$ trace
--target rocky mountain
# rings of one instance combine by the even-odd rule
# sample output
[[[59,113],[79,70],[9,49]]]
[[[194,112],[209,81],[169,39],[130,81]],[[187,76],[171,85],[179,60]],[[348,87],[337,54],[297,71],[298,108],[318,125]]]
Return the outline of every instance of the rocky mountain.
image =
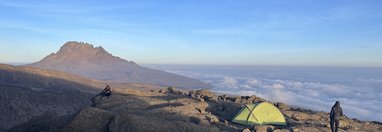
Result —
[[[94,92],[98,92],[100,88],[104,87],[104,84],[100,82],[73,75],[55,71],[45,70],[28,67],[17,67],[8,65],[0,64],[0,131],[8,129],[15,126],[23,124],[27,122],[31,122],[46,121],[55,122],[58,124],[52,124],[52,129],[61,127],[67,123],[60,119],[65,119],[65,117],[70,117],[84,107],[89,106],[91,102],[89,99],[94,96]]]
[[[184,88],[206,88],[210,87],[210,85],[201,81],[170,73],[162,71],[151,69],[144,67],[140,66],[132,61],[127,61],[118,57],[116,57],[106,51],[101,47],[94,47],[93,45],[85,43],[73,41],[71,41],[64,44],[57,53],[53,53],[47,56],[38,62],[27,65],[34,67],[62,71],[83,76],[94,79],[122,83],[144,83],[165,86],[174,86]]]

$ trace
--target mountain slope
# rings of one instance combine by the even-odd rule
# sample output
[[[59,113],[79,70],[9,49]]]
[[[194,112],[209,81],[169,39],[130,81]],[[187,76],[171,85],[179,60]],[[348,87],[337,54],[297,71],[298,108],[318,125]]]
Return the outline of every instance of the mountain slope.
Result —
[[[28,67],[17,67],[8,65],[0,64],[0,131],[8,129],[17,125],[19,125],[29,121],[36,122],[40,120],[48,120],[62,116],[72,115],[83,107],[89,106],[91,101],[88,99],[95,95],[91,91],[99,91],[100,88],[104,87],[104,84],[100,82],[73,75],[55,71],[45,70]],[[65,125],[65,122],[64,122],[59,125]]]
[[[90,44],[72,41],[71,41],[64,44],[57,53],[53,53],[49,55],[40,61],[35,63],[29,64],[28,66],[61,71],[67,72],[91,78],[100,80],[116,82],[121,83],[145,83],[164,86],[174,86],[184,88],[206,88],[210,87],[210,85],[197,80],[174,74],[162,71],[147,68],[140,66],[135,63],[131,61],[127,61],[118,57],[116,57],[106,51],[101,47],[94,47]]]

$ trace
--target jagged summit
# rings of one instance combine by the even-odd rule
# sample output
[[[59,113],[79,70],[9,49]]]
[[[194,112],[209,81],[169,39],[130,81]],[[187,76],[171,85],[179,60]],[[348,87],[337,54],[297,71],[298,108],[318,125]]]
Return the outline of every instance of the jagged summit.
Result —
[[[83,42],[74,41],[71,41],[67,42],[61,47],[59,51],[55,53],[52,53],[39,62],[42,63],[62,62],[75,61],[91,61],[94,63],[109,62],[113,62],[124,61],[128,63],[135,63],[133,62],[129,62],[118,57],[114,56],[106,51],[103,47],[99,46],[100,47],[95,47],[91,44]]]
[[[155,70],[143,67],[138,65],[132,61],[128,61],[118,57],[114,56],[106,51],[102,46],[96,47],[92,45],[84,42],[72,41],[67,42],[55,53],[50,54],[40,61],[27,65],[29,66],[47,69],[67,72],[91,78],[100,80],[117,82],[122,83],[145,83],[157,85],[168,86],[173,86],[185,88],[206,88],[210,87],[210,85],[197,80],[169,73],[163,71]]]
[[[91,44],[90,44],[83,42],[73,41],[69,41],[64,44],[57,53],[58,54],[65,54],[75,52],[96,53],[94,54],[101,53],[107,55],[112,55],[105,51],[103,47],[99,46],[100,47],[95,47]]]

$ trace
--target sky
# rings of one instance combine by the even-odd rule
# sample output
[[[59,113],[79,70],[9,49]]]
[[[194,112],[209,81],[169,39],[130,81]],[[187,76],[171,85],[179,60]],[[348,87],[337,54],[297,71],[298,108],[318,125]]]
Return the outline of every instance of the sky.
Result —
[[[309,66],[338,66],[361,67],[382,67],[382,1],[378,0],[241,0],[194,0],[190,1],[168,0],[113,0],[103,1],[91,0],[87,1],[67,0],[62,1],[44,0],[0,0],[0,62],[5,63],[34,62],[57,50],[67,41],[78,41],[91,43],[96,46],[101,46],[114,55],[143,64],[192,64],[215,65],[276,65]]]

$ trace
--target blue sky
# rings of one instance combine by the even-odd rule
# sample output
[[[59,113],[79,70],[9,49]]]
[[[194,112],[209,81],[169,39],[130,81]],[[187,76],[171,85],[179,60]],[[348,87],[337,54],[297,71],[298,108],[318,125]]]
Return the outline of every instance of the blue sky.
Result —
[[[81,1],[67,0],[63,1],[43,0],[0,0],[0,62],[34,62],[53,52],[56,52],[63,43],[73,40],[88,42],[96,46],[101,46],[116,56],[142,64],[202,64],[225,65],[286,65],[309,66],[351,66],[382,67],[382,1],[378,0],[242,0],[196,0],[188,1],[166,0],[143,0],[131,1],[127,0],[91,1]]]

